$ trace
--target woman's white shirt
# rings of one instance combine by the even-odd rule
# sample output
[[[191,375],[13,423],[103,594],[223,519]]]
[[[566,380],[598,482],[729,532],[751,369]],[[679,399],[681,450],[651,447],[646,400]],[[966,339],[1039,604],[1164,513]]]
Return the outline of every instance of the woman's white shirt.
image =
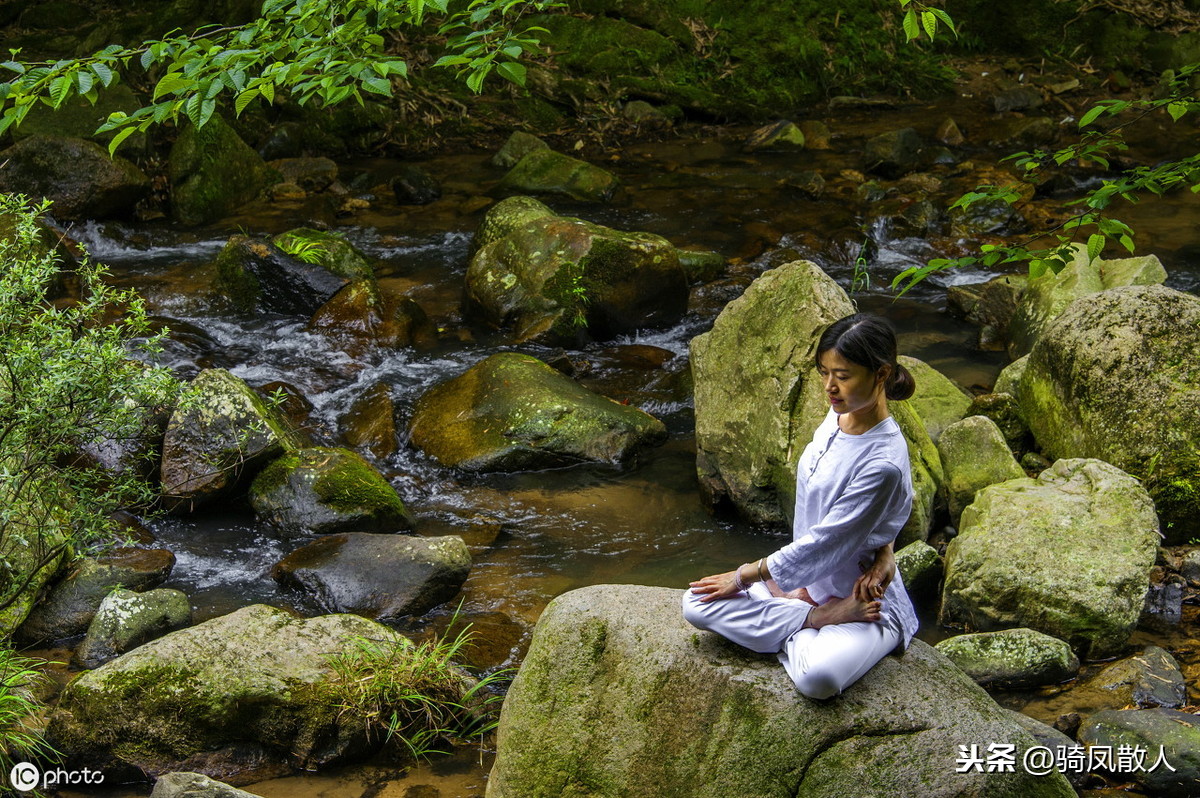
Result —
[[[888,417],[860,436],[843,433],[837,425],[837,414],[830,410],[801,456],[797,469],[793,542],[766,558],[768,568],[777,585],[786,592],[805,586],[813,600],[821,603],[829,598],[849,596],[861,572],[860,563],[870,565],[876,549],[894,540],[910,516],[913,492],[907,444],[895,419]],[[901,628],[906,648],[919,624],[898,570],[881,601],[883,621]]]

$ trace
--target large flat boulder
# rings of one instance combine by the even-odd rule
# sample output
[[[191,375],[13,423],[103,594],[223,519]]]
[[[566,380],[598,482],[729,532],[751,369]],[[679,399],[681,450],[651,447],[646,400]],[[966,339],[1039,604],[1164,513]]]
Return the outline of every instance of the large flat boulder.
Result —
[[[638,796],[644,798],[706,794],[764,798],[878,795],[915,796],[1074,796],[1062,776],[1032,777],[1017,767],[1013,773],[956,772],[960,746],[977,740],[1014,743],[1018,756],[1035,742],[987,694],[940,654],[918,640],[901,656],[889,656],[837,698],[816,702],[800,694],[775,658],[752,653],[713,634],[698,631],[681,619],[679,590],[655,587],[603,585],[574,590],[555,599],[542,614],[526,659],[504,702],[498,734],[498,755],[488,783],[488,798],[557,798],[561,796]]]
[[[1158,544],[1157,521],[1150,498],[1135,478],[1100,460],[1060,460],[1036,478],[1015,479],[984,488],[963,512],[958,536],[947,547],[941,619],[983,632],[1024,626],[1064,640],[1090,657],[1104,657],[1118,653],[1129,637],[1143,608]]]
[[[1091,295],[1072,303],[1044,331],[1031,352],[1017,391],[1021,413],[1044,452],[1053,458],[1100,458],[1143,480],[1158,510],[1167,544],[1182,543],[1200,533],[1200,356],[1200,297],[1156,285],[1118,288]]]
[[[646,413],[594,393],[535,358],[517,353],[501,353],[487,358],[463,374],[430,389],[416,403],[410,427],[412,444],[445,465],[472,471],[510,471],[566,465],[581,462],[620,463],[645,448],[666,442],[667,434],[664,424]]]

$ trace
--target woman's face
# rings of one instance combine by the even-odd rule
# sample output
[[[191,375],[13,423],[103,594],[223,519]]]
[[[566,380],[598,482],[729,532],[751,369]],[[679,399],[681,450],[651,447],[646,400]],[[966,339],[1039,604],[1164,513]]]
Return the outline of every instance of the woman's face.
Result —
[[[850,361],[841,356],[836,350],[828,350],[818,356],[818,372],[821,378],[825,392],[833,410],[839,414],[850,413],[874,406],[882,394],[886,370],[886,366],[878,372],[872,372],[867,367]]]

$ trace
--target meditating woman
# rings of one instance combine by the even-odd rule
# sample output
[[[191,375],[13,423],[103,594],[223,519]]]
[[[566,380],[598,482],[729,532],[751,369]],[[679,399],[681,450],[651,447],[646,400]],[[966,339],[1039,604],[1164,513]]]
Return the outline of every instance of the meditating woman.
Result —
[[[903,434],[888,410],[888,400],[908,399],[916,388],[912,376],[896,360],[896,339],[890,324],[880,317],[860,313],[841,319],[827,329],[817,345],[816,366],[831,408],[798,461],[793,542],[759,561],[693,582],[683,598],[683,615],[693,626],[715,632],[758,653],[775,653],[803,695],[821,699],[840,693],[898,646],[907,647],[918,625],[913,607],[893,564],[892,545],[910,515],[913,492],[907,447]]]

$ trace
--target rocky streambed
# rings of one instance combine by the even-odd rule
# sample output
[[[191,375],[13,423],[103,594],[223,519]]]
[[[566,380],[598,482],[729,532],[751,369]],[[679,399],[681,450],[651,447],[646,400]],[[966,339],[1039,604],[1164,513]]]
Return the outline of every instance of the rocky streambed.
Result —
[[[63,695],[54,734],[95,763],[116,756],[146,772],[202,768],[263,795],[358,795],[372,780],[386,791],[429,785],[444,795],[482,794],[486,766],[463,756],[410,773],[337,764],[370,753],[279,699],[267,716],[247,716],[257,749],[227,727],[228,673],[187,674],[210,710],[181,727],[160,724],[148,707],[188,718],[186,707],[136,692],[144,670],[220,649],[270,680],[319,682],[306,661],[256,663],[255,638],[325,640],[260,605],[311,616],[354,611],[417,637],[446,627],[455,603],[480,636],[465,663],[482,671],[521,664],[532,644],[540,662],[590,663],[586,674],[543,667],[518,681],[501,732],[494,795],[555,794],[519,781],[541,744],[617,795],[622,770],[594,753],[659,697],[694,692],[679,673],[721,674],[706,697],[705,717],[748,703],[769,720],[797,705],[767,665],[679,634],[659,679],[630,692],[630,705],[588,707],[586,696],[627,685],[634,652],[561,631],[532,632],[552,598],[555,622],[656,648],[648,630],[674,624],[661,593],[593,585],[683,586],[688,579],[758,557],[781,544],[792,467],[815,422],[817,386],[808,371],[814,328],[859,306],[891,317],[918,381],[918,396],[895,412],[910,443],[918,496],[900,565],[927,620],[921,638],[939,648],[1002,703],[1071,736],[1057,739],[1041,724],[1027,737],[943,657],[921,646],[862,686],[881,701],[945,702],[919,718],[900,712],[863,737],[836,731],[863,725],[850,694],[832,711],[800,707],[822,726],[799,761],[764,759],[767,768],[810,771],[821,785],[856,757],[943,756],[951,769],[960,743],[1154,741],[1153,724],[1195,701],[1195,516],[1196,369],[1195,199],[1174,194],[1136,211],[1148,258],[1077,260],[1061,274],[1037,281],[979,271],[937,275],[896,301],[887,284],[905,267],[1002,239],[1063,215],[1062,201],[1098,175],[1086,167],[1062,170],[1058,184],[1010,209],[965,216],[946,210],[960,191],[995,177],[1004,149],[1061,135],[1053,90],[1037,87],[1057,113],[976,100],[886,109],[844,102],[818,120],[760,131],[716,128],[602,152],[516,141],[517,152],[444,155],[416,164],[387,161],[276,163],[261,198],[208,225],[79,221],[70,231],[142,294],[170,333],[162,360],[204,397],[192,411],[163,419],[163,484],[175,514],[150,522],[143,547],[103,557],[52,587],[17,636],[40,646],[98,627],[83,648],[93,669]],[[94,745],[106,728],[95,709],[114,678],[128,712],[148,739],[128,750]],[[131,612],[98,603],[117,582],[150,599],[141,636],[103,634],[103,620]],[[620,736],[627,763],[686,740]],[[790,731],[735,717],[730,728],[765,745]],[[294,777],[285,749],[335,775]],[[546,712],[537,703],[555,689],[582,702]],[[630,611],[588,616],[602,594]],[[1026,790],[987,778],[960,789]],[[585,720],[599,737],[555,737]],[[535,747],[506,761],[505,736]],[[1188,783],[1167,780],[1147,788],[1181,796]],[[1091,785],[1122,778],[1097,765]],[[1066,782],[1041,781],[1037,789],[1059,795]]]

